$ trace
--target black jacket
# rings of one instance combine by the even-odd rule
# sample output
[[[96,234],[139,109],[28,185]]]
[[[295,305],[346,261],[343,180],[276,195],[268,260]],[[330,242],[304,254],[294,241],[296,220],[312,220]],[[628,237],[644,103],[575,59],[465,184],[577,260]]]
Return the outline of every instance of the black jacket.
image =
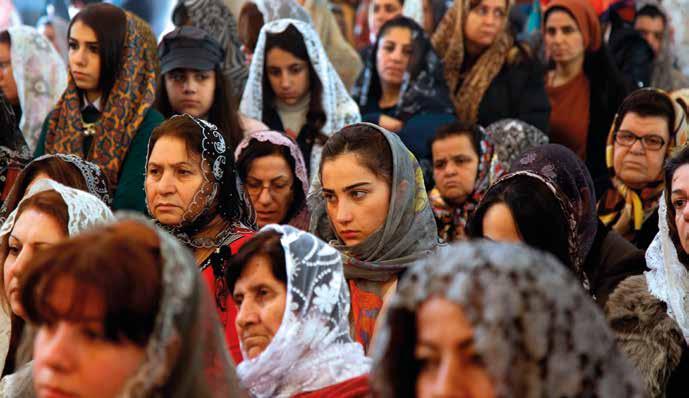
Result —
[[[511,118],[519,119],[536,127],[545,133],[549,133],[550,106],[544,83],[544,69],[540,62],[523,53],[514,56],[515,60],[508,60],[489,86],[483,97],[479,106],[478,117],[478,125],[487,126],[502,119]]]

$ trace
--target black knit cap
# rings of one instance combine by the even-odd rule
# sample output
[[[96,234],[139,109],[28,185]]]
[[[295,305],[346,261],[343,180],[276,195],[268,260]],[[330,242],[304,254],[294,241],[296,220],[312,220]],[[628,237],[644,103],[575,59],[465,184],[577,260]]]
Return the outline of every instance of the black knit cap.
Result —
[[[217,42],[204,31],[195,27],[187,26],[177,28],[164,36],[158,47],[158,55],[160,59],[161,71],[164,74],[179,68],[201,70],[214,70],[216,66],[221,65],[225,57],[224,51]]]

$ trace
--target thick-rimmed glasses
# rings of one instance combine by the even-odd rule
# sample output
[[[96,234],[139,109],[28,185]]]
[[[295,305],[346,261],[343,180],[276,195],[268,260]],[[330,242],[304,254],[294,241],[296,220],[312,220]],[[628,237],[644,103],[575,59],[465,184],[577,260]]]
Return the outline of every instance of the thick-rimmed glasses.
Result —
[[[652,151],[656,151],[661,149],[665,144],[665,140],[661,137],[655,134],[651,134],[643,136],[638,136],[630,131],[622,130],[615,133],[615,143],[620,145],[629,147],[633,146],[636,141],[640,141],[644,149]]]

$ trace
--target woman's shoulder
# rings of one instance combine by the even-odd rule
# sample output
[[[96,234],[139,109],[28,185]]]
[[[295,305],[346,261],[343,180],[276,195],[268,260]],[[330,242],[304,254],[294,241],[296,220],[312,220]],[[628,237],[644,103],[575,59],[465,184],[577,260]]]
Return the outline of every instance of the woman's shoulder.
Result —
[[[368,375],[362,375],[316,391],[308,392],[295,395],[293,398],[356,398],[371,397],[372,394]]]

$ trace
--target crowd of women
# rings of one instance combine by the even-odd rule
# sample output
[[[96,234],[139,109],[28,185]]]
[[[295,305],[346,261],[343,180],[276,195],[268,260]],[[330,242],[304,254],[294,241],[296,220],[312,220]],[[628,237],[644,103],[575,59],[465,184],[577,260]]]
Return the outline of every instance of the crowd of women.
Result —
[[[324,0],[247,0],[236,18],[221,0],[179,0],[171,16],[176,27],[157,41],[149,25],[134,14],[104,2],[84,6],[69,22],[43,19],[41,29],[16,25],[0,32],[0,397],[301,397],[685,397],[689,355],[689,85],[673,52],[671,20],[660,2],[613,1],[604,8],[590,0],[535,1],[536,27],[512,19],[520,7],[509,0],[371,0],[364,3],[366,40],[357,39]],[[652,55],[643,69],[644,48]]]

